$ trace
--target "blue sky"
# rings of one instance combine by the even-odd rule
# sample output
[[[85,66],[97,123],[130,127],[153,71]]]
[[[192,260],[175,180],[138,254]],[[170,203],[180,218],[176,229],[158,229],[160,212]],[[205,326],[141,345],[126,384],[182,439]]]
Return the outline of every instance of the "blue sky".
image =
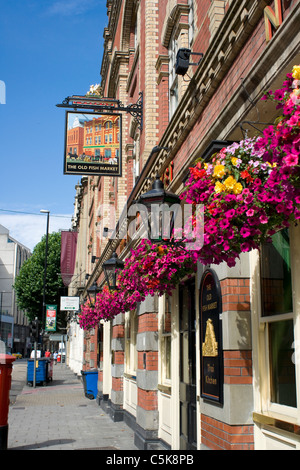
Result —
[[[11,236],[31,249],[39,242],[46,230],[46,216],[40,214],[40,209],[50,210],[50,232],[70,228],[71,218],[74,208],[75,186],[79,180],[78,176],[63,175],[63,164],[65,117],[65,109],[56,107],[67,96],[74,94],[85,94],[91,85],[101,81],[100,72],[103,50],[103,32],[108,20],[106,10],[106,0],[18,0],[10,1],[0,0],[0,81],[5,84],[5,100],[0,96],[0,172],[1,176],[0,189],[0,223],[10,230]]]

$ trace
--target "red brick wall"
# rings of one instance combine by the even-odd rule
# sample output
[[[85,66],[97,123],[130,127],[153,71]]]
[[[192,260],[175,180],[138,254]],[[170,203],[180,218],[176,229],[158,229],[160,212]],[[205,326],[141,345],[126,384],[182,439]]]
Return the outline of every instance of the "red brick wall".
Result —
[[[146,370],[153,370],[157,371],[158,369],[158,352],[156,351],[147,351],[149,352],[138,351],[138,369],[142,370],[143,368],[144,370],[144,362],[146,365]]]
[[[83,369],[84,371],[92,369],[97,368],[97,345],[98,347],[97,340],[98,335],[97,332],[97,328],[85,332],[84,339],[84,354],[83,352],[84,360]],[[95,365],[91,367],[90,362],[92,360]]]
[[[157,410],[158,404],[157,395],[157,391],[149,391],[143,390],[138,388],[138,406],[148,411],[155,410]]]
[[[112,331],[112,337],[115,338],[123,338],[124,336],[125,329],[124,325],[114,325]]]
[[[112,377],[112,390],[119,391],[123,391],[123,379],[122,377],[118,378],[116,377]]]
[[[112,356],[112,364],[115,365],[120,365],[124,364],[124,351],[116,350],[114,350]],[[124,338],[125,332],[125,328],[124,324],[120,325],[119,323],[118,325],[114,325],[112,329],[112,338]],[[113,375],[112,380],[112,390],[117,391],[123,391],[123,377],[114,377]]]
[[[158,371],[158,351],[138,351],[138,360],[137,369],[145,371],[145,373],[154,371]],[[137,392],[138,401],[137,402],[138,406],[142,408],[147,411],[157,410],[158,408],[157,390],[145,390],[138,387]],[[158,332],[158,320],[157,313],[146,313],[139,316],[138,319],[138,333],[147,332]]]
[[[252,384],[252,351],[240,351],[236,350],[234,351],[224,351],[224,384]]]
[[[139,315],[138,322],[138,331],[140,332],[153,331],[157,331],[158,329],[158,323],[157,314],[155,313],[147,313],[140,316]]]
[[[221,281],[223,312],[228,311],[250,311],[250,279],[246,279],[242,278],[238,279],[230,279],[230,278]]]
[[[201,417],[201,442],[212,450],[254,450],[254,445],[253,426],[249,425],[243,425],[231,426],[222,422],[202,414]]]

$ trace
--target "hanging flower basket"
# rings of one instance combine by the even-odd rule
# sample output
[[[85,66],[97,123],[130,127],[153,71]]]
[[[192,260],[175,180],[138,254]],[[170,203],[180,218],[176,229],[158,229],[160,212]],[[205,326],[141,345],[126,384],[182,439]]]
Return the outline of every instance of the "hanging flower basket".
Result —
[[[183,277],[192,275],[196,270],[196,265],[194,261],[193,253],[187,253],[178,245],[166,245],[158,246],[146,240],[142,240],[138,248],[131,251],[131,255],[125,261],[124,268],[119,272],[118,281],[118,289],[112,292],[105,287],[103,291],[97,295],[95,305],[91,306],[89,301],[83,306],[79,319],[80,326],[85,329],[91,328],[99,323],[101,319],[109,319],[114,318],[117,314],[132,310],[136,308],[138,303],[144,301],[147,296],[162,295],[166,293],[171,295],[173,290]]]
[[[282,108],[283,114],[274,125],[265,129],[262,137],[247,139],[223,149],[213,156],[212,162],[207,164],[200,162],[195,167],[190,169],[190,177],[181,198],[186,202],[192,204],[204,204],[204,245],[197,253],[197,258],[204,264],[219,264],[224,261],[230,266],[234,266],[241,253],[259,248],[262,243],[270,241],[273,234],[300,218],[300,182],[299,161],[300,139],[299,125],[300,121],[300,92],[299,87],[300,67],[294,67],[293,75],[289,74],[282,89],[267,93],[262,99],[273,99],[278,108]]]
[[[277,108],[282,110],[282,116],[276,120],[275,124],[266,128],[262,136],[235,143],[214,155],[211,162],[207,163],[199,161],[192,169],[181,199],[188,204],[204,206],[204,233],[197,236],[197,227],[203,227],[194,220],[191,225],[194,231],[193,237],[201,241],[201,245],[195,251],[184,251],[180,243],[158,246],[144,239],[125,261],[124,269],[119,273],[118,290],[111,292],[106,288],[96,297],[95,306],[87,302],[82,309],[79,321],[82,328],[86,329],[96,326],[101,319],[110,319],[121,313],[132,310],[149,295],[171,294],[176,285],[186,276],[190,276],[195,272],[197,259],[203,264],[219,264],[224,261],[229,266],[234,266],[241,253],[260,248],[262,243],[270,241],[273,234],[300,219],[300,168],[299,164],[300,144],[300,66],[294,66],[292,74],[288,74],[282,88],[264,95],[263,100],[273,100]]]
[[[120,274],[119,281],[123,288],[130,292],[138,291],[142,296],[153,295],[157,294],[162,295],[166,293],[172,294],[172,291],[184,276],[189,275],[195,272],[195,264],[192,254],[185,252],[179,244],[167,245],[156,245],[147,240],[142,240],[138,248],[131,252],[131,256],[126,259],[124,268]]]

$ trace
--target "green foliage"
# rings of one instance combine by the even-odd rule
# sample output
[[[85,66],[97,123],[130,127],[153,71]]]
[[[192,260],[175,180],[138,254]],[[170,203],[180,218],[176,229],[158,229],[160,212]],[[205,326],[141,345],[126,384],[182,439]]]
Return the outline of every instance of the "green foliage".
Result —
[[[18,275],[15,280],[14,288],[16,293],[17,304],[20,309],[25,310],[28,317],[31,320],[37,317],[42,320],[43,304],[44,272],[45,264],[46,242],[46,234],[39,243],[35,247],[31,256],[22,266]],[[58,274],[60,270],[61,238],[61,233],[53,233],[48,235],[48,249],[47,264],[46,287],[46,304],[57,304],[59,309],[61,290],[64,286],[61,278]]]

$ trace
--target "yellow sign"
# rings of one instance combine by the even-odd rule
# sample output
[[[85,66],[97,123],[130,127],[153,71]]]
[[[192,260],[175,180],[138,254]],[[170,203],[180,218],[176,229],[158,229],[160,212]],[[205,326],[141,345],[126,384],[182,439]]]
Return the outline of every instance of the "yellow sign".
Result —
[[[213,323],[211,319],[209,318],[206,323],[206,327],[205,340],[203,344],[202,345],[202,351],[203,357],[214,357],[218,356],[218,343],[216,340],[216,338]]]

